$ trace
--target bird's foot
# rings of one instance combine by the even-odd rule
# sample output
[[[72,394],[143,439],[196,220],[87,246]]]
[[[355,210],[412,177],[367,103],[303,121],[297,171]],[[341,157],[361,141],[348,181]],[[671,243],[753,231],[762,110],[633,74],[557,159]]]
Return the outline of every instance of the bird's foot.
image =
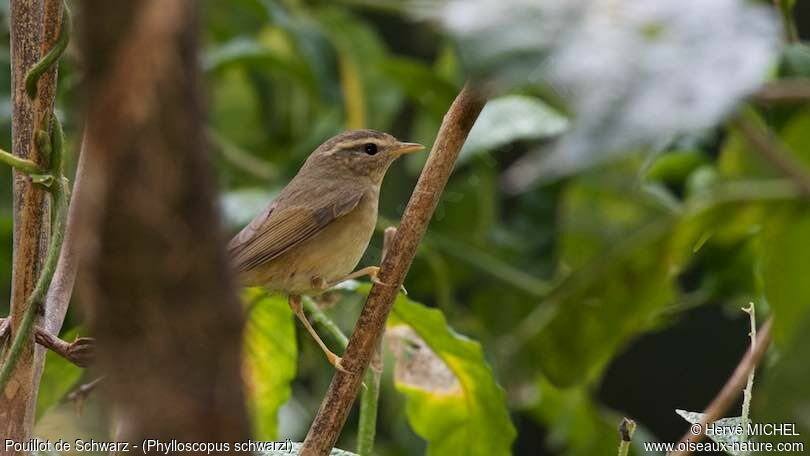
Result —
[[[394,287],[395,285],[386,283],[379,279],[380,266],[369,266],[351,273],[341,279],[331,282],[327,282],[323,279],[319,277],[314,277],[311,281],[312,286],[317,289],[324,290],[331,288],[341,283],[351,279],[355,279],[364,276],[368,276],[371,282],[378,285],[389,287]],[[400,285],[400,290],[404,295],[408,294],[404,286]]]

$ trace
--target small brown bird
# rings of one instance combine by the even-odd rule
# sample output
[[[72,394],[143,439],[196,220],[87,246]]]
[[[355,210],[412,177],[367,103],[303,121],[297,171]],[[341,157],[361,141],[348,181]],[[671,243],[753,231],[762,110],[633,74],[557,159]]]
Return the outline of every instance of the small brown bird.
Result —
[[[399,156],[423,149],[423,145],[399,141],[391,135],[372,130],[355,130],[342,133],[324,142],[308,158],[295,177],[264,210],[230,241],[228,249],[243,286],[263,286],[269,290],[288,294],[290,307],[335,367],[342,370],[340,358],[329,350],[309,323],[302,309],[300,296],[318,294],[343,281],[368,275],[374,283],[382,283],[376,278],[380,267],[370,266],[354,271],[369,243],[376,225],[380,185],[389,166]]]

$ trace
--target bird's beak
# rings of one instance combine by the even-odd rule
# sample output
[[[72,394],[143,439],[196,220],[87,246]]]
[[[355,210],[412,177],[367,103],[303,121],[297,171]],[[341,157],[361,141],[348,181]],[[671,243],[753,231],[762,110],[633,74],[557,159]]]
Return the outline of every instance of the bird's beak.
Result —
[[[398,142],[394,147],[394,152],[398,155],[402,155],[411,153],[422,150],[425,148],[423,145],[416,143],[402,142]]]

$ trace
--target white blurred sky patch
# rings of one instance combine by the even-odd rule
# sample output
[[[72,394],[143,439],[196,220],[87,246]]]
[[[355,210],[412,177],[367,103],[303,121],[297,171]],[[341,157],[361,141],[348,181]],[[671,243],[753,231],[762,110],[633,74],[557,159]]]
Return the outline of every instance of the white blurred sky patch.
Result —
[[[420,13],[432,16],[458,41],[461,56],[471,76],[501,92],[528,85],[549,85],[561,93],[575,115],[571,127],[552,149],[529,154],[507,171],[505,178],[511,191],[520,191],[537,182],[577,171],[641,147],[664,143],[679,135],[712,127],[732,111],[739,101],[762,84],[781,47],[780,25],[775,10],[743,0],[499,0],[446,0],[432,13]]]

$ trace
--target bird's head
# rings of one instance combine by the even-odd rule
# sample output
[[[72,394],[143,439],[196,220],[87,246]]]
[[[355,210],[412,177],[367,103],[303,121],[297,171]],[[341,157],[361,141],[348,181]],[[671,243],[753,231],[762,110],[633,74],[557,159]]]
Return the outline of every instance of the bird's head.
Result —
[[[324,177],[368,178],[372,183],[379,184],[382,180],[390,164],[399,156],[425,149],[421,144],[398,141],[395,137],[389,134],[368,129],[346,131],[331,138],[319,146],[308,158],[302,170]]]

